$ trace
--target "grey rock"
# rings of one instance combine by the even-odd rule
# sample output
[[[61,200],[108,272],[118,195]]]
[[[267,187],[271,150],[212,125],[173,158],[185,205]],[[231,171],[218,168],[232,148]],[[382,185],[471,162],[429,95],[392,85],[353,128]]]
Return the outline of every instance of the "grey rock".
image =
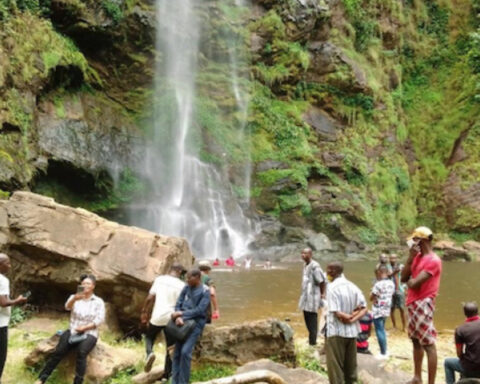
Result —
[[[332,244],[329,238],[325,234],[321,233],[317,233],[313,231],[308,230],[306,233],[308,237],[307,238],[307,244],[315,251],[329,251],[333,250]]]
[[[303,117],[304,121],[308,124],[314,129],[317,134],[319,140],[322,141],[333,142],[337,140],[337,134],[339,129],[339,125],[325,112],[318,108],[312,107],[307,111]]]

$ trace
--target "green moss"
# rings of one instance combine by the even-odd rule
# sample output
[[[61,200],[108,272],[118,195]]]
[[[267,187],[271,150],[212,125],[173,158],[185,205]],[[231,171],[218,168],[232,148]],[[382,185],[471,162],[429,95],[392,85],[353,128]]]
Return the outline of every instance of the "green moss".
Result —
[[[107,16],[111,18],[114,23],[117,24],[123,19],[124,15],[119,3],[115,0],[102,0],[101,5]]]

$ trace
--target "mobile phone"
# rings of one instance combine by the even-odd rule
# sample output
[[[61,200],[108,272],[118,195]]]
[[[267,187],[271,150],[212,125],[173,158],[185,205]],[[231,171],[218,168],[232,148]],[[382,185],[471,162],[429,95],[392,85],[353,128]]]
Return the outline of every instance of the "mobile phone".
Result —
[[[32,294],[31,291],[27,291],[21,295],[25,298],[29,298],[31,295]]]
[[[84,291],[84,287],[80,285],[78,286],[77,287],[77,293],[83,293]]]

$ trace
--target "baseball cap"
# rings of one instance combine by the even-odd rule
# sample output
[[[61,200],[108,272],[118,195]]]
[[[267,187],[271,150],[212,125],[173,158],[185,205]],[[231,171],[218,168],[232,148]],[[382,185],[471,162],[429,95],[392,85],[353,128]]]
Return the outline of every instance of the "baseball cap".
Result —
[[[433,237],[433,233],[428,227],[422,226],[417,228],[412,232],[412,233],[407,239],[419,238],[424,239],[431,240]]]

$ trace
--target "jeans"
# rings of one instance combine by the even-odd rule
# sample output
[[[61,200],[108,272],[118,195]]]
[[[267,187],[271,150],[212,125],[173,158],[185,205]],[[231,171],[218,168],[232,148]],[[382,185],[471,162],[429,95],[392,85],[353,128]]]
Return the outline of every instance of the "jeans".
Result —
[[[6,360],[7,355],[8,339],[8,327],[6,326],[4,327],[0,327],[0,381],[2,376],[2,375]]]
[[[170,338],[165,331],[165,326],[157,326],[150,323],[147,330],[146,335],[146,352],[147,356],[153,352],[153,346],[156,338],[159,333],[163,331],[165,336],[166,342],[166,353],[164,371],[164,377],[170,377],[172,373],[172,361],[170,355],[167,348],[175,344],[175,341]]]
[[[454,384],[456,381],[455,376],[455,372],[459,372],[462,375],[464,372],[460,362],[460,358],[446,358],[444,361],[444,366],[446,382],[448,384]]]
[[[381,317],[379,318],[375,318],[373,321],[375,328],[376,335],[379,345],[381,354],[384,355],[387,353],[387,340],[385,330],[385,323],[386,317]]]
[[[317,344],[318,322],[318,313],[316,312],[311,312],[303,311],[305,323],[308,330],[309,336],[309,344],[311,345],[315,345]]]
[[[175,347],[175,351],[173,361],[173,367],[172,384],[188,384],[190,376],[190,370],[192,355],[194,347],[202,332],[205,325],[205,319],[201,322],[197,322],[196,326],[192,332],[187,338],[184,342],[176,342]]]
[[[86,370],[87,364],[86,360],[88,355],[95,346],[98,339],[91,335],[87,335],[87,339],[77,344],[71,344],[68,342],[71,332],[68,330],[62,334],[54,352],[41,372],[39,378],[44,384],[49,376],[60,362],[72,349],[76,349],[76,366],[74,384],[82,384]]]

